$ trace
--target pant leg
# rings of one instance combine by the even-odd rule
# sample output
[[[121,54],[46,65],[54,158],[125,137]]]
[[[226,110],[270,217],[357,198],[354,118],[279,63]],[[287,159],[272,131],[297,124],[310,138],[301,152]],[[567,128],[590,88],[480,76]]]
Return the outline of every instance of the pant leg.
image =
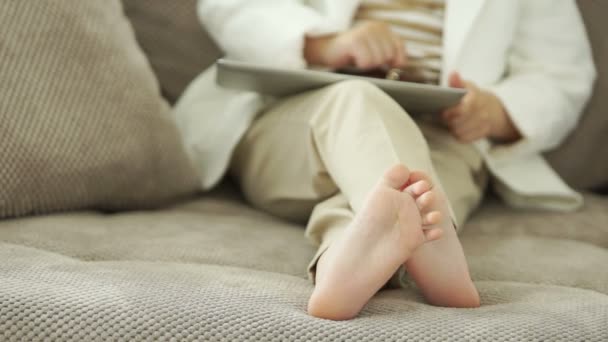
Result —
[[[233,172],[241,182],[246,197],[256,206],[278,216],[303,222],[314,208],[307,229],[307,236],[321,247],[308,269],[313,269],[317,259],[361,207],[368,192],[387,168],[397,163],[402,163],[413,169],[426,171],[432,176],[438,190],[442,192],[442,185],[433,164],[436,160],[443,168],[442,174],[450,183],[450,199],[469,198],[467,204],[455,206],[461,211],[452,215],[456,223],[464,219],[472,208],[470,197],[481,197],[481,190],[465,187],[470,194],[464,196],[457,194],[460,190],[458,177],[471,177],[472,173],[460,157],[444,158],[449,152],[433,153],[417,124],[402,108],[375,86],[359,81],[347,81],[316,91],[303,94],[281,101],[266,112],[254,124],[237,148],[233,162]],[[433,145],[445,151],[443,140],[433,138]],[[453,168],[463,171],[456,174],[452,173]]]
[[[320,202],[338,193],[338,188],[326,169],[324,163],[319,154],[311,132],[310,120],[318,101],[325,90],[319,90],[290,97],[275,103],[257,118],[239,143],[234,152],[230,168],[231,175],[239,181],[243,194],[253,206],[281,218],[301,223],[307,222],[315,206]]]
[[[445,129],[434,124],[426,122],[417,122],[429,145],[432,163],[435,169],[455,214],[455,222],[461,227],[480,204],[488,184],[489,173],[484,164],[482,156],[472,144],[463,144],[459,142]]]
[[[245,195],[255,206],[284,218],[304,220],[318,201],[334,194],[339,190],[344,193],[350,206],[357,212],[361,207],[368,192],[388,167],[400,162],[411,168],[429,172],[436,183],[440,183],[433,169],[427,144],[416,124],[400,106],[376,87],[363,81],[346,81],[315,91],[284,99],[270,108],[257,119],[236,148],[230,170],[240,181]]]

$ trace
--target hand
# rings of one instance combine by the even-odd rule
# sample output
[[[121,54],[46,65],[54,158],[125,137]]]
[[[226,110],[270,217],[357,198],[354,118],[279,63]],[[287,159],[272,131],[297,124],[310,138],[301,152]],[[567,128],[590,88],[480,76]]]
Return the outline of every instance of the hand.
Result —
[[[481,139],[488,138],[503,142],[512,142],[521,138],[521,134],[517,129],[510,118],[507,111],[502,102],[494,93],[478,88],[474,83],[463,80],[458,73],[451,73],[449,83],[451,87],[467,89],[467,93],[459,104],[446,110],[442,114],[442,119],[454,137],[463,143],[470,143]]]
[[[304,56],[309,64],[326,66],[337,69],[349,66],[353,66],[365,70],[386,66],[393,67],[400,67],[406,65],[407,59],[404,41],[393,32],[388,24],[371,21],[359,24],[347,31],[335,35],[319,37],[306,37]]]

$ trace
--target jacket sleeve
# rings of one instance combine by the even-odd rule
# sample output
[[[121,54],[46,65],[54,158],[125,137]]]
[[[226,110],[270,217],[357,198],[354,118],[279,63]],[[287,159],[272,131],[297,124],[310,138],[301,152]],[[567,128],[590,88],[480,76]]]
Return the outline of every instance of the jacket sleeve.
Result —
[[[520,20],[511,48],[506,78],[491,88],[503,102],[513,121],[522,134],[523,139],[516,143],[518,151],[528,154],[547,151],[559,145],[574,128],[591,93],[596,74],[589,42],[580,13],[574,0],[522,0],[520,4]],[[506,145],[497,149],[509,150],[516,146]]]
[[[230,58],[263,64],[295,68],[301,68],[307,66],[303,56],[304,40],[305,34],[315,34],[319,35],[335,32],[337,28],[331,28],[329,23],[324,16],[313,8],[306,5],[300,0],[198,0],[198,15],[203,24],[213,38]]]

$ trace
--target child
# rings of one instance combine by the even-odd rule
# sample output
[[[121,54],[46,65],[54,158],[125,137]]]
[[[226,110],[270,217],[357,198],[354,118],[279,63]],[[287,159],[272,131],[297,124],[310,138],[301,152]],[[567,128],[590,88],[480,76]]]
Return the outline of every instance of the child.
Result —
[[[192,157],[200,169],[203,188],[212,187],[228,167],[239,181],[247,199],[258,208],[292,221],[308,222],[306,234],[320,248],[308,268],[315,287],[307,309],[312,316],[339,320],[353,318],[385,283],[404,285],[400,270],[406,271],[431,305],[455,307],[476,307],[481,304],[456,233],[482,199],[489,173],[494,177],[497,191],[513,206],[571,210],[581,205],[581,197],[565,185],[547,165],[539,154],[557,145],[573,129],[590,94],[595,72],[583,25],[574,0],[497,1],[471,0],[465,4],[451,0],[318,0],[314,1],[284,0],[199,0],[199,13],[203,23],[230,58],[284,67],[303,68],[311,64],[334,68],[353,66],[363,69],[399,67],[415,72],[424,82],[468,89],[461,103],[441,113],[442,126],[420,120],[371,84],[360,81],[349,81],[271,102],[258,94],[221,89],[214,84],[214,67],[194,81],[176,106],[177,119]]]

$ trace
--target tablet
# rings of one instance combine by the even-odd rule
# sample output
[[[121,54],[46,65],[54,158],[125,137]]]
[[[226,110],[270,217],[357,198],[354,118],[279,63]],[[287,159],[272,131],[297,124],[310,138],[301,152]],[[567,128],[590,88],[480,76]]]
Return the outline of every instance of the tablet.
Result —
[[[271,96],[282,97],[296,94],[320,88],[335,83],[347,80],[357,79],[369,82],[377,86],[390,96],[411,114],[432,114],[441,112],[445,108],[458,104],[466,92],[465,90],[424,84],[389,80],[359,76],[340,74],[324,71],[289,69],[278,68],[225,59],[219,59],[218,63],[217,84],[226,88],[253,91]]]

